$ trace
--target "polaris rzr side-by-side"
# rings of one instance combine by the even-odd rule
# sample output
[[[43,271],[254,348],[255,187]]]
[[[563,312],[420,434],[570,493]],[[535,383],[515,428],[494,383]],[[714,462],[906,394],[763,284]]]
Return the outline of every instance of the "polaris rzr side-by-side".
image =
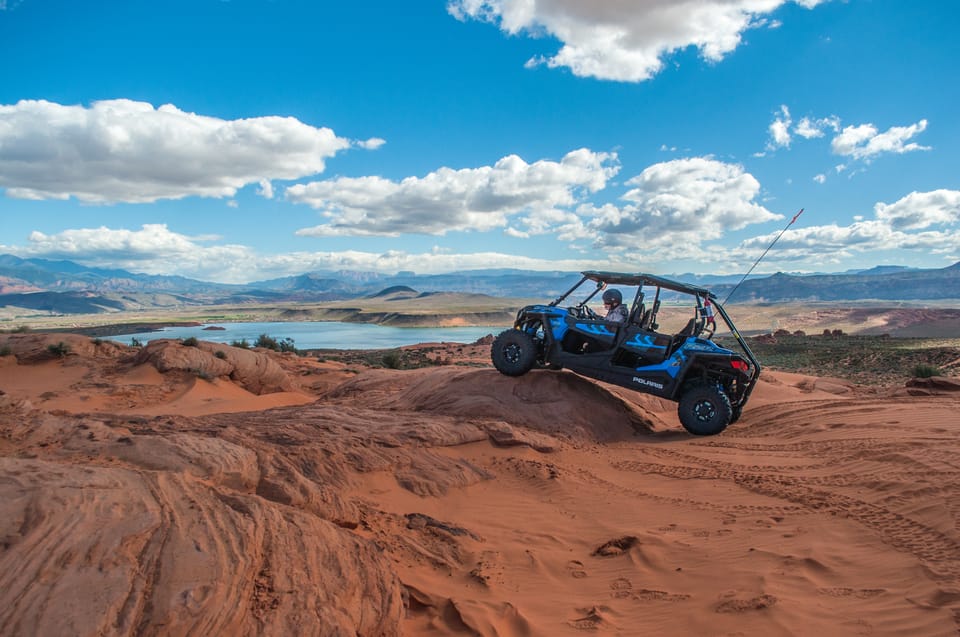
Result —
[[[760,375],[760,365],[713,293],[703,288],[652,275],[586,271],[572,288],[547,305],[530,305],[519,310],[513,328],[500,333],[491,348],[492,363],[503,375],[520,376],[535,368],[566,369],[591,378],[678,402],[678,418],[685,429],[695,435],[716,435],[738,419]],[[629,308],[626,320],[618,322],[604,320],[586,304],[608,286],[635,288],[632,301],[622,299]],[[689,320],[676,331],[661,330],[658,320],[662,308],[675,318],[689,311]],[[739,351],[720,346],[713,339],[719,317],[726,325]],[[586,296],[574,305],[560,305],[577,291]]]

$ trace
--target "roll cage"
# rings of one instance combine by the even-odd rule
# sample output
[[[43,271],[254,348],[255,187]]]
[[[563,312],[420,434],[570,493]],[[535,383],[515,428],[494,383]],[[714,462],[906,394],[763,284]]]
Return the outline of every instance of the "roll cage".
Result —
[[[632,274],[585,270],[577,282],[548,305],[529,305],[519,310],[513,327],[498,335],[491,346],[491,359],[498,371],[509,376],[520,376],[535,368],[566,369],[590,378],[678,402],[679,421],[690,432],[697,435],[715,435],[739,417],[760,375],[760,364],[718,300],[708,289],[648,274]],[[636,288],[631,301],[626,290],[627,320],[607,321],[587,305],[599,292],[610,285]],[[720,320],[724,323],[736,343],[732,348],[713,341]],[[687,317],[672,311],[677,306],[694,310],[686,325],[677,331],[674,319]],[[574,305],[564,304],[578,289],[584,298]],[[659,314],[662,302],[666,304],[663,321],[671,325],[661,331]]]
[[[645,330],[657,331],[659,326],[657,320],[664,291],[692,297],[696,307],[695,315],[674,338],[675,344],[689,336],[711,339],[716,331],[716,316],[720,317],[751,366],[749,394],[759,376],[761,366],[714,293],[705,288],[646,273],[621,273],[601,271],[583,271],[579,280],[565,292],[550,303],[549,308],[558,306],[589,281],[595,283],[595,288],[573,308],[582,312],[587,304],[602,290],[611,284],[637,288],[629,308],[628,323]],[[649,298],[650,307],[645,306]],[[648,288],[653,288],[651,296]]]

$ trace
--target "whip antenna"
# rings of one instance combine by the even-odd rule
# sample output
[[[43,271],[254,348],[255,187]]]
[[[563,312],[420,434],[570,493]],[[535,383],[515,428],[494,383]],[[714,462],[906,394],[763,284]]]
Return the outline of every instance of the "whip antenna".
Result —
[[[743,277],[729,293],[723,303],[725,305],[729,299],[745,280],[757,265],[766,255],[773,246],[793,223],[796,222],[804,210],[802,207],[793,217],[790,221],[781,231],[761,255],[754,263]]]

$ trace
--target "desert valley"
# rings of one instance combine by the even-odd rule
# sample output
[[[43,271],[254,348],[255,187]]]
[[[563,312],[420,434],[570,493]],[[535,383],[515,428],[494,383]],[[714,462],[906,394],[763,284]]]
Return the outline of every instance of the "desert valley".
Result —
[[[0,0],[0,354],[0,637],[960,637],[960,132],[957,34],[960,2],[785,0],[553,0],[92,2]]]
[[[493,335],[511,325],[519,307],[561,294],[578,274],[484,271],[433,277],[325,273],[238,287],[83,268],[74,263],[6,258],[0,345],[0,635],[163,635],[232,634],[352,636],[431,635],[533,636],[578,635],[955,635],[960,628],[960,312],[955,296],[960,264],[941,269],[877,268],[864,273],[798,277],[779,275],[745,281],[749,302],[727,306],[764,369],[740,420],[716,436],[691,436],[678,424],[677,404],[563,371],[536,370],[518,378],[501,375],[490,365]],[[437,341],[382,349],[316,349],[282,332],[303,325],[322,332],[330,321],[380,330],[426,329]],[[686,324],[691,309],[668,298],[659,312],[660,330],[670,334]],[[240,324],[271,325],[281,331],[251,343],[217,336]],[[447,342],[445,328],[469,326],[489,334],[472,343]],[[169,338],[155,329],[193,325],[197,336]],[[913,300],[888,298],[897,289],[923,295]],[[719,279],[717,289],[731,295],[734,285]]]
[[[953,339],[920,344],[884,336],[808,337],[801,348],[787,329],[751,339],[766,367],[743,418],[717,437],[691,437],[678,425],[675,404],[563,372],[537,371],[516,379],[502,376],[489,365],[489,339],[472,344],[431,343],[385,352],[312,352],[308,355],[161,339],[136,347],[82,334],[27,332],[0,334],[0,610],[0,633],[5,635],[186,634],[447,635],[808,635],[955,635],[960,625],[960,419],[960,349]],[[951,324],[948,316],[905,313],[904,326]],[[935,362],[942,376],[911,379],[908,365]],[[838,348],[811,355],[818,342]]]

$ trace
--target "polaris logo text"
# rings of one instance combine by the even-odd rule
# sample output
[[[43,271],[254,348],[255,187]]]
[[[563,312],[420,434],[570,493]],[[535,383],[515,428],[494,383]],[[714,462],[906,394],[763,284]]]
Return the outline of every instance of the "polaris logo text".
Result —
[[[657,389],[664,389],[664,384],[642,378],[637,377],[633,377],[632,381],[641,385],[653,387]]]

